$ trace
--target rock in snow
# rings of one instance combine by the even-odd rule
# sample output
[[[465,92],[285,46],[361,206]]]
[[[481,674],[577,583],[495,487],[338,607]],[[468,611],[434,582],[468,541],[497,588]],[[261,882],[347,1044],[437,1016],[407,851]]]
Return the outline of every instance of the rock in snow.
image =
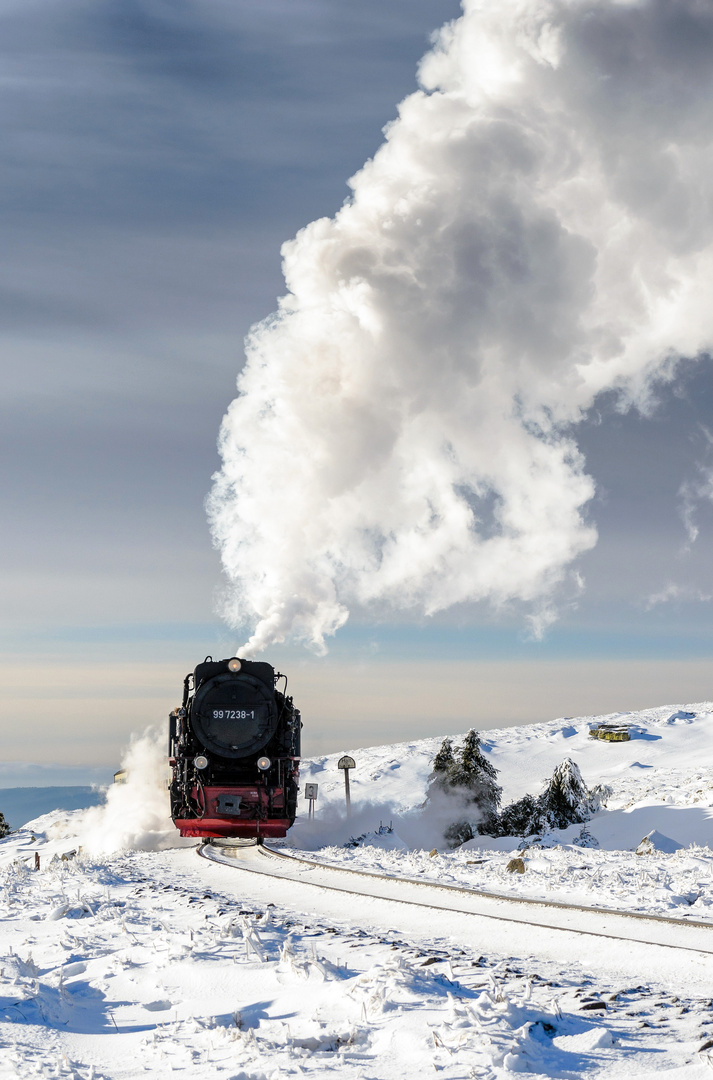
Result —
[[[649,855],[656,851],[659,852],[672,853],[683,848],[684,845],[673,839],[662,834],[658,830],[654,829],[643,838],[635,850],[635,854],[640,855]]]

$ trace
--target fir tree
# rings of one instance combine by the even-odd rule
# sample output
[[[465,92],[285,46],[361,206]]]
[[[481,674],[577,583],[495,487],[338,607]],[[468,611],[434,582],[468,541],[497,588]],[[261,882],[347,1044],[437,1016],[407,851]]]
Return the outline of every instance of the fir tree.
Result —
[[[429,779],[446,783],[449,775],[455,764],[451,738],[445,737],[440,748],[434,758],[432,765],[432,772]]]
[[[538,798],[528,795],[504,808],[498,819],[499,835],[510,835],[526,836],[552,829],[564,829],[570,825],[587,821],[601,807],[601,797],[607,792],[588,789],[575,762],[566,758],[555,770],[552,777]]]
[[[599,843],[595,837],[590,832],[585,824],[583,824],[579,834],[574,840],[573,844],[579,847],[586,848],[599,848]]]
[[[528,836],[541,830],[542,824],[541,810],[538,800],[527,793],[523,798],[507,806],[500,815],[498,823],[499,831],[494,835],[511,836]]]
[[[466,735],[463,746],[454,750],[450,739],[445,739],[434,759],[427,798],[431,801],[437,791],[455,795],[466,802],[466,816],[450,825],[445,832],[445,837],[450,847],[456,847],[474,836],[476,832],[490,832],[497,827],[502,788],[497,784],[497,770],[482,752],[479,733],[472,729]]]
[[[572,824],[586,822],[592,812],[591,797],[576,763],[567,758],[556,768],[548,785],[540,798],[544,819],[548,827],[562,829]]]
[[[485,816],[490,817],[497,814],[501,799],[502,789],[497,783],[497,770],[483,754],[479,733],[472,728],[466,735],[463,746],[449,776],[449,782],[452,787],[463,789],[468,795],[469,799]]]
[[[472,728],[466,735],[460,755],[459,767],[464,777],[470,780],[476,780],[481,783],[492,781],[491,785],[498,794],[494,795],[497,805],[499,805],[501,789],[495,783],[497,776],[497,770],[484,755],[481,749],[481,741],[479,733]]]
[[[447,792],[449,788],[449,776],[455,764],[451,738],[444,738],[440,748],[434,758],[428,784],[425,803],[432,802],[437,793]]]
[[[6,820],[3,813],[0,812],[0,839],[10,834],[11,830],[9,825]]]
[[[467,841],[473,838],[474,834],[473,827],[468,821],[463,820],[452,824],[445,830],[444,837],[449,848],[454,849],[460,846]]]

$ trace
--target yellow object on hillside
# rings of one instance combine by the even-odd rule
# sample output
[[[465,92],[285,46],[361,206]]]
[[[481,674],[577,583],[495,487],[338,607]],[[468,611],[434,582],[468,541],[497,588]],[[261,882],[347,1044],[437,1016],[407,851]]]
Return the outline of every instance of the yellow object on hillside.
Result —
[[[605,724],[601,724],[591,728],[589,733],[591,737],[612,742],[622,742],[630,740],[630,732],[628,727],[624,726],[614,726]]]

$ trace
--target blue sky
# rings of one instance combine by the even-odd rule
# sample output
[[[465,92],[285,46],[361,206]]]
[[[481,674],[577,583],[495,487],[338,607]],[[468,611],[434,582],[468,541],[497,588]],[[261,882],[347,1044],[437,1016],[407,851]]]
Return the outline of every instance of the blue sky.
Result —
[[[224,581],[206,520],[204,502],[220,463],[215,440],[243,361],[243,338],[284,293],[279,246],[315,218],[334,215],[349,193],[345,182],[376,152],[399,101],[416,88],[416,67],[434,29],[460,12],[457,3],[432,0],[366,0],[357,6],[329,0],[199,2],[38,0],[0,4],[0,43],[4,62],[0,212],[5,250],[0,280],[4,367],[2,565],[3,715],[8,760],[93,766],[113,766],[129,733],[163,717],[178,698],[184,673],[207,653],[229,655],[242,639],[215,614]],[[295,645],[278,645],[268,657],[289,674],[304,715],[306,752],[491,724],[705,697],[710,638],[712,509],[707,487],[713,381],[708,358],[683,363],[675,380],[658,387],[646,413],[620,410],[614,394],[602,394],[577,428],[577,441],[597,490],[585,513],[598,529],[598,544],[575,561],[585,587],[560,596],[558,620],[540,641],[531,639],[519,605],[460,604],[428,619],[384,608],[355,610],[322,659]],[[392,698],[374,701],[370,673],[402,687]],[[698,536],[689,544],[684,522],[686,506],[693,506]],[[629,661],[631,678],[623,685],[611,667]],[[478,684],[488,677],[488,702],[479,702]],[[340,711],[340,686],[350,699]]]

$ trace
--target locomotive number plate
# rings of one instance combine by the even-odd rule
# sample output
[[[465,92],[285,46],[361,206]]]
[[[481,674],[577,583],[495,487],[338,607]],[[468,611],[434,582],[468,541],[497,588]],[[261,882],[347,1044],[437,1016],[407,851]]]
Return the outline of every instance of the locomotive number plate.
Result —
[[[214,710],[212,712],[212,719],[217,720],[251,720],[255,718],[255,714],[254,710]]]

